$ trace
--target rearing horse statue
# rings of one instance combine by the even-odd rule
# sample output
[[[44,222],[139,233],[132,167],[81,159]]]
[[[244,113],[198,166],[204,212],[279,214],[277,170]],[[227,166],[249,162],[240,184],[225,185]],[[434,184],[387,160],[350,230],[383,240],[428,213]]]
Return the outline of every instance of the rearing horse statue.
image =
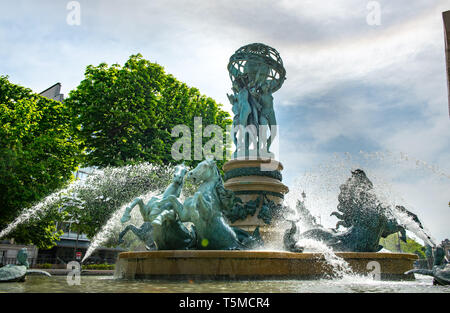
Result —
[[[335,251],[364,252],[378,252],[383,248],[379,243],[381,238],[387,237],[391,234],[401,232],[401,239],[406,242],[406,230],[392,215],[392,208],[384,205],[377,198],[373,190],[373,184],[367,177],[364,171],[358,169],[352,172],[352,176],[343,184],[340,187],[338,211],[330,214],[336,216],[339,220],[335,229],[326,229],[322,227],[314,228],[306,231],[299,236],[301,239],[308,238],[319,240],[324,242]],[[403,208],[402,211],[411,216],[415,216],[418,222],[417,216]],[[348,228],[344,231],[337,231],[340,225]]]
[[[131,217],[130,213],[137,204],[144,221],[143,225],[139,228],[129,224],[119,235],[119,243],[123,242],[123,236],[130,230],[145,243],[148,250],[157,248],[159,250],[186,249],[194,248],[196,241],[195,231],[189,231],[179,218],[176,212],[174,211],[171,203],[165,200],[169,197],[174,197],[176,200],[180,196],[184,181],[184,178],[187,172],[187,168],[183,165],[177,165],[175,169],[172,182],[166,189],[162,195],[152,197],[146,205],[141,198],[136,198],[126,209],[121,219],[122,224],[129,221]],[[156,247],[152,243],[156,243]]]
[[[190,222],[194,224],[196,228],[197,238],[197,249],[218,250],[227,250],[246,249],[251,248],[261,243],[258,227],[252,235],[251,235],[241,229],[229,226],[225,220],[222,211],[230,209],[234,203],[234,194],[224,188],[222,179],[214,160],[208,159],[203,161],[194,169],[187,173],[187,178],[195,183],[199,183],[200,185],[193,197],[188,197],[182,205],[175,196],[169,196],[163,200],[171,203],[183,222]]]

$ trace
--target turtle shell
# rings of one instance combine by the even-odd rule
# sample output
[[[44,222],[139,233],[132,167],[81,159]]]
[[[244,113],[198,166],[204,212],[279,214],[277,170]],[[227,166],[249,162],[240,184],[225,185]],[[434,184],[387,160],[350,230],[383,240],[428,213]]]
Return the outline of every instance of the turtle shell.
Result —
[[[11,282],[24,281],[27,269],[26,266],[22,265],[16,265],[8,264],[0,269],[0,282]]]

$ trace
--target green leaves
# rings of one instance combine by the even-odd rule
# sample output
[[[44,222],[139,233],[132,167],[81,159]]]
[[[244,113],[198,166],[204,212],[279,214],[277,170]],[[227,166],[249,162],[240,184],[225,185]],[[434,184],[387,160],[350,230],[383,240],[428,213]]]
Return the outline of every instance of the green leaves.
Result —
[[[195,88],[190,87],[165,72],[163,67],[144,59],[141,54],[131,56],[123,66],[116,64],[109,66],[105,63],[87,66],[84,79],[63,103],[47,99],[34,93],[29,89],[10,83],[7,77],[0,76],[0,229],[4,229],[26,208],[70,182],[77,165],[101,167],[120,166],[145,162],[161,165],[175,164],[171,154],[171,148],[176,139],[171,137],[173,127],[180,124],[187,125],[194,134],[194,117],[202,117],[203,125],[216,124],[224,129],[232,123],[229,115],[214,100],[203,95]],[[98,195],[80,192],[83,204],[72,202],[72,206],[64,209],[71,217],[64,216],[55,208],[48,214],[17,228],[11,235],[19,242],[33,242],[41,248],[50,248],[59,235],[54,226],[56,221],[66,218],[84,221],[73,225],[80,231],[94,235],[119,206],[141,192],[130,187],[134,191],[114,201],[98,200]],[[150,180],[166,183],[162,174]],[[113,197],[116,189],[104,189],[104,193]],[[195,166],[198,161],[187,161],[186,165]],[[202,138],[204,144],[209,138]],[[140,179],[146,181],[149,177]]]
[[[167,166],[158,166],[146,163],[141,163],[137,165],[129,165],[121,167],[107,167],[96,171],[85,180],[83,184],[74,186],[59,202],[59,207],[70,216],[72,222],[72,229],[83,233],[92,238],[120,207],[128,204],[136,197],[144,195],[150,192],[154,192],[153,196],[165,189],[171,182],[173,175],[173,167]]]
[[[30,89],[9,83],[7,77],[0,76],[0,202],[2,206],[0,212],[0,229],[4,228],[18,216],[21,210],[66,184],[71,177],[79,162],[80,149],[78,141],[71,131],[71,119],[68,111],[64,104],[36,95]],[[19,242],[28,243],[33,242],[41,248],[51,247],[58,236],[54,227],[54,223],[57,213],[53,213],[53,217],[45,216],[40,220],[19,228],[11,235]]]
[[[142,58],[139,53],[130,57],[123,67],[116,64],[109,67],[104,63],[96,67],[91,65],[86,68],[85,78],[75,90],[71,92],[65,102],[71,110],[73,118],[73,129],[81,140],[86,151],[84,165],[101,167],[110,166],[121,166],[127,164],[145,161],[157,164],[170,164],[175,162],[171,155],[171,148],[176,138],[172,138],[170,134],[173,127],[180,124],[188,125],[193,130],[194,116],[202,117],[204,125],[216,124],[224,128],[232,122],[228,113],[220,109],[220,105],[212,99],[201,95],[197,89],[189,87],[172,76],[165,73],[163,67]],[[196,162],[187,162],[192,166]]]
[[[420,244],[413,239],[408,237],[406,243],[400,240],[398,233],[389,235],[387,238],[380,238],[380,245],[387,249],[391,251],[409,253],[416,254],[422,259],[426,258],[425,253],[425,247]],[[402,250],[399,250],[399,246],[400,248]]]

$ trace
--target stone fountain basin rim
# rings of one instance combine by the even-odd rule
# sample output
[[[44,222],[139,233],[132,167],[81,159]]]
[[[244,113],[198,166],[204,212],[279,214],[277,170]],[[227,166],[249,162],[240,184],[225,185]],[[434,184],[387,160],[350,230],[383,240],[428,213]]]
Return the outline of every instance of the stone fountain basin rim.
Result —
[[[173,258],[221,258],[225,259],[229,258],[256,259],[320,259],[324,258],[322,253],[309,253],[311,252],[300,253],[277,251],[262,251],[236,250],[232,251],[224,250],[158,250],[160,251],[132,252],[123,252],[119,254],[119,259],[124,259]],[[417,260],[418,258],[417,254],[403,253],[389,253],[367,252],[335,252],[336,255],[347,260],[352,259],[404,259]]]

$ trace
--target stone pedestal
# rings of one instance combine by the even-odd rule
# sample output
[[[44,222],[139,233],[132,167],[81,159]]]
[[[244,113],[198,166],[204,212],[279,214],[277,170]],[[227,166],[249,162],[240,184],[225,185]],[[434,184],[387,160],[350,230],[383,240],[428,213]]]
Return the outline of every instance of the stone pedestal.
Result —
[[[237,197],[241,199],[244,204],[254,200],[259,200],[255,213],[246,217],[245,219],[234,221],[231,225],[241,228],[247,231],[251,232],[258,226],[260,226],[260,230],[263,240],[277,241],[281,238],[282,234],[276,231],[279,227],[276,226],[278,221],[274,219],[268,224],[262,219],[258,217],[262,207],[264,199],[272,201],[276,204],[282,204],[284,197],[289,191],[288,187],[282,183],[282,173],[283,167],[281,163],[272,159],[234,159],[224,164],[223,168],[225,175],[224,184],[225,188],[233,191]]]

